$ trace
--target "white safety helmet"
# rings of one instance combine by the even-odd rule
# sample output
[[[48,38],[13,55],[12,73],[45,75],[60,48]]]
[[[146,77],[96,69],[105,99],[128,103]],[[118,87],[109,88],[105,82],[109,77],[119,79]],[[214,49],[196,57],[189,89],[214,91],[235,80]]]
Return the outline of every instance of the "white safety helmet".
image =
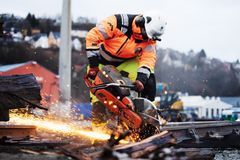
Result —
[[[159,16],[159,14],[144,14],[143,16],[145,20],[145,27],[146,33],[148,37],[149,38],[155,40],[160,40],[160,36],[164,34],[165,28],[167,23],[163,17]]]

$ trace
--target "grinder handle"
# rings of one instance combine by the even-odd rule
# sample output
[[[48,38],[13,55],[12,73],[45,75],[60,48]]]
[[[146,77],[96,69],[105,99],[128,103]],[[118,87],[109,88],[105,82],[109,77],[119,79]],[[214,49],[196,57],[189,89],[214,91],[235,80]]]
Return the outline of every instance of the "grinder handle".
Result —
[[[85,83],[88,88],[89,88],[93,87],[93,83],[91,81],[88,77],[89,76],[85,75],[84,78]]]
[[[135,89],[135,86],[133,85],[127,85],[116,83],[106,83],[95,85],[92,83],[90,79],[86,76],[84,76],[84,80],[88,88],[96,90],[101,89],[102,89],[110,87],[120,87],[129,88],[133,90]]]
[[[107,88],[110,87],[122,87],[127,88],[134,89],[134,85],[124,85],[117,83],[102,83],[104,84],[100,84],[90,87],[92,89],[97,89],[95,90]]]

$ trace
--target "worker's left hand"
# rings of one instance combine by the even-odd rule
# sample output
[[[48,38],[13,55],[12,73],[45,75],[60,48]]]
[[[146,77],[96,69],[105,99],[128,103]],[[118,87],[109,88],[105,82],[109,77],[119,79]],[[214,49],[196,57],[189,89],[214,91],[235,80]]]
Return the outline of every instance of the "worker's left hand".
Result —
[[[142,92],[144,90],[144,86],[142,82],[138,80],[137,80],[132,84],[135,86],[135,90],[138,92]]]
[[[99,70],[99,68],[97,67],[92,67],[94,68],[89,68],[89,70],[87,74],[87,78],[88,77],[93,80],[94,80]]]

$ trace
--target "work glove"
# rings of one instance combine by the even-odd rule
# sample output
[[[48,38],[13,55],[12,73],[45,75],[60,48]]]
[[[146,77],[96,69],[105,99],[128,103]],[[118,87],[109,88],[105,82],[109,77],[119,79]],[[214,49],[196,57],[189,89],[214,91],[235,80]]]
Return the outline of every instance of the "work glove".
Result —
[[[133,84],[135,88],[134,89],[138,92],[142,92],[144,90],[144,86],[142,82],[138,80],[136,80]]]
[[[99,70],[99,68],[97,67],[90,67],[87,74],[87,77],[93,80],[94,80]]]
[[[144,90],[141,94],[141,96],[150,100],[150,101],[154,101],[155,100],[156,92],[156,84],[155,75],[152,73],[151,73],[145,85],[144,86],[145,89]]]
[[[148,79],[148,78],[147,74],[141,72],[137,72],[137,76],[136,80],[133,84],[135,85],[135,90],[138,92],[142,92],[144,90],[144,86],[145,86]]]
[[[97,53],[100,51],[96,50],[87,50],[87,55],[89,63],[90,68],[98,67],[99,63],[99,59]]]

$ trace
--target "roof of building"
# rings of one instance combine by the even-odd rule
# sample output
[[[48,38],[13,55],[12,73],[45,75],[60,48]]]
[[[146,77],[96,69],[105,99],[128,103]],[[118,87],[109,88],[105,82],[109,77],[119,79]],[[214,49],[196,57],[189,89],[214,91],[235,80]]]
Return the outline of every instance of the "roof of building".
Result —
[[[60,38],[60,32],[52,32],[54,31],[50,32],[51,35],[52,33],[52,36],[56,39]]]
[[[230,104],[234,106],[236,106],[240,105],[240,97],[220,97],[220,99],[226,103]]]
[[[0,66],[0,72],[4,72],[17,68],[26,64],[27,63],[20,63],[16,64],[4,65]]]
[[[0,66],[0,72],[6,72],[13,69],[23,66],[30,63],[37,63],[34,61],[27,61],[29,62],[21,63],[14,64],[4,65]]]
[[[36,33],[38,34],[34,34],[32,37],[33,42],[34,41],[38,41],[41,37],[47,37],[47,34],[43,33]]]
[[[179,98],[182,100],[185,107],[205,107],[209,108],[207,107],[216,108],[214,107],[219,108],[230,108],[233,106],[229,104],[222,101],[221,100],[220,98],[213,97],[209,98],[209,97],[204,98],[200,96],[184,96]]]
[[[7,72],[20,67],[30,64],[36,64],[42,68],[43,68],[49,72],[51,72],[53,75],[57,77],[59,75],[57,75],[48,69],[43,66],[39,64],[35,61],[26,61],[28,62],[14,64],[4,65],[0,66],[0,72]]]

